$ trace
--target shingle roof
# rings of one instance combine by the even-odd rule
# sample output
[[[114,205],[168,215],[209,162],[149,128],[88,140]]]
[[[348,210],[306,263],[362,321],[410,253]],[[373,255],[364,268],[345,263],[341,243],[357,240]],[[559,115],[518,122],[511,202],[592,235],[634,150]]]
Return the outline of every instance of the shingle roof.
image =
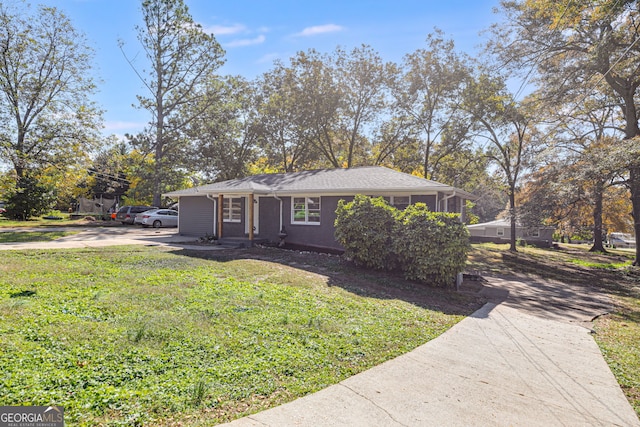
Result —
[[[173,197],[187,196],[198,194],[218,194],[222,193],[243,194],[291,194],[300,193],[313,194],[317,193],[348,194],[379,192],[403,192],[456,191],[461,195],[470,197],[470,194],[450,186],[379,166],[369,166],[344,169],[327,169],[287,173],[255,175],[243,178],[214,183],[193,188],[166,193],[166,196]]]

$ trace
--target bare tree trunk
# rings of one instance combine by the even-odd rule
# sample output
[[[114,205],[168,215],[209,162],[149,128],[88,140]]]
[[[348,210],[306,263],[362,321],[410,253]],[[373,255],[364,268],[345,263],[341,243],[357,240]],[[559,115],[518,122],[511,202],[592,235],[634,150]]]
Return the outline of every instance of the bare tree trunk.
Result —
[[[606,252],[606,251],[603,245],[602,232],[603,195],[604,191],[604,186],[602,182],[597,182],[595,190],[595,203],[593,213],[594,228],[593,226],[594,243],[592,247],[590,248],[590,252]]]
[[[512,252],[517,252],[516,240],[517,220],[516,216],[515,197],[515,186],[511,186],[509,193],[509,201],[510,207],[509,205],[510,217],[510,246],[509,250]]]
[[[629,186],[631,191],[632,211],[632,215],[634,222],[634,229],[636,238],[636,242],[640,234],[640,165],[635,165],[630,168]],[[636,249],[634,266],[640,266],[640,245],[636,244]]]

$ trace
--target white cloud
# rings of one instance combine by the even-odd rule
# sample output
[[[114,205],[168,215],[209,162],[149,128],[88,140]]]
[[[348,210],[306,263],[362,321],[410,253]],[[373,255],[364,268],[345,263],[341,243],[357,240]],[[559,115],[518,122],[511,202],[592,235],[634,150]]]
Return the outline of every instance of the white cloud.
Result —
[[[304,29],[299,33],[295,35],[303,37],[311,36],[328,33],[338,32],[344,30],[344,27],[338,25],[332,24],[323,25],[308,27]]]
[[[260,35],[256,37],[251,39],[240,39],[232,41],[227,43],[222,43],[226,47],[239,47],[255,45],[261,44],[265,42],[266,38],[264,35]]]
[[[207,33],[212,33],[217,36],[220,35],[230,35],[247,32],[247,28],[241,24],[236,24],[228,26],[221,25],[203,26],[203,30]]]

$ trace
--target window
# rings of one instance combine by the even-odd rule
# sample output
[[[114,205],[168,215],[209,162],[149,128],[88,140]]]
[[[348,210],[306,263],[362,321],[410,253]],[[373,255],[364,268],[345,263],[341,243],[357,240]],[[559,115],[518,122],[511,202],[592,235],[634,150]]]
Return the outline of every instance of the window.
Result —
[[[504,228],[497,228],[496,235],[499,236],[504,236]]]
[[[320,197],[293,197],[292,214],[292,223],[303,224],[320,224]]]
[[[241,222],[241,198],[223,198],[223,222]]]
[[[370,196],[374,198],[378,197],[382,197],[389,205],[394,207],[400,210],[406,209],[411,203],[411,196]]]
[[[407,208],[410,204],[410,196],[393,196],[391,199],[391,205],[400,210],[403,210]]]
[[[530,236],[533,237],[540,237],[540,233],[538,228],[535,228],[530,231]]]

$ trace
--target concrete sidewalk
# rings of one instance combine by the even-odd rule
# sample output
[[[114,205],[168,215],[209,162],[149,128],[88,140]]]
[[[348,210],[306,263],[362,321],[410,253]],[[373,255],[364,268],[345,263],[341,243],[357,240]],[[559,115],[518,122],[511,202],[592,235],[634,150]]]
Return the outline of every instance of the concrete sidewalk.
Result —
[[[533,292],[524,282],[491,281],[492,287],[506,287],[510,296],[504,303],[492,302],[458,324],[444,334],[411,352],[347,379],[338,384],[287,404],[228,423],[230,427],[327,426],[640,426],[639,421],[602,356],[585,323],[585,319],[592,315],[589,309],[562,308],[557,305],[552,306],[553,320],[546,318],[541,306],[527,311],[525,294]],[[594,303],[593,310],[601,311],[603,307]]]

